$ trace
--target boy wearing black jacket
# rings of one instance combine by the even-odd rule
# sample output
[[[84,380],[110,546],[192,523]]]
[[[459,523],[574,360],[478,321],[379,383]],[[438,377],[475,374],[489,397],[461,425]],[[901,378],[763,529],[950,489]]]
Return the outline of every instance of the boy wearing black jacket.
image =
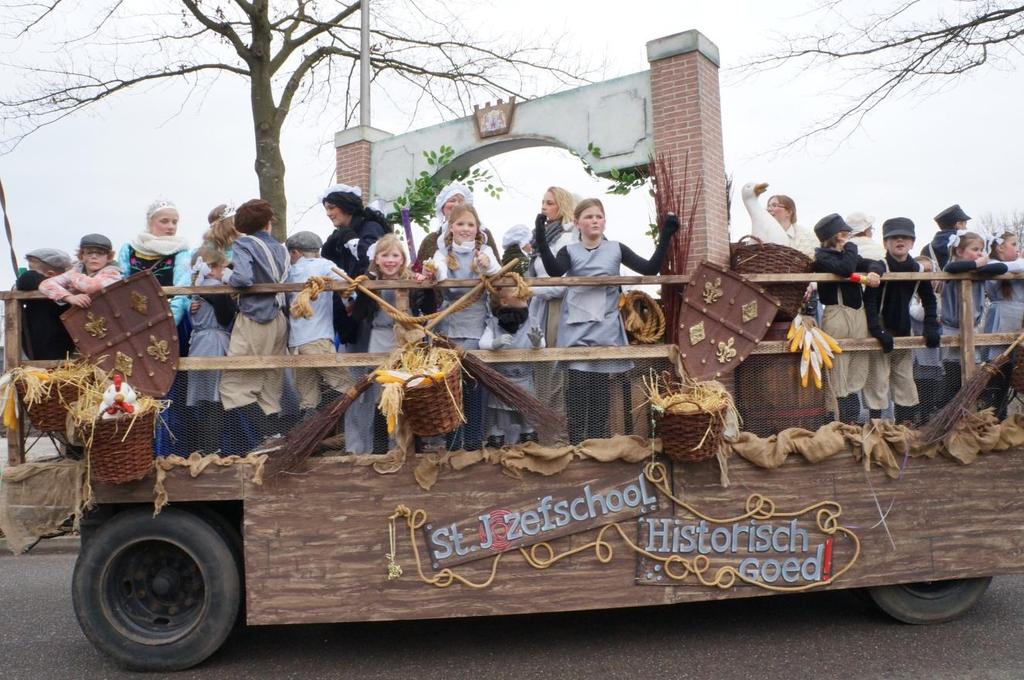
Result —
[[[928,348],[938,347],[941,333],[938,320],[936,298],[932,286],[926,281],[887,281],[883,280],[879,288],[868,288],[863,295],[869,333],[878,340],[882,348],[882,354],[872,356],[869,366],[869,377],[864,389],[864,396],[872,418],[881,417],[881,411],[887,407],[891,396],[895,404],[895,419],[897,423],[913,422],[919,397],[913,373],[913,351],[909,349],[894,350],[893,337],[906,337],[911,335],[911,322],[910,307],[916,293],[919,297],[924,311],[923,334]],[[920,264],[909,255],[916,239],[914,223],[909,218],[897,217],[883,222],[883,242],[887,252],[883,264],[887,272],[921,272]]]

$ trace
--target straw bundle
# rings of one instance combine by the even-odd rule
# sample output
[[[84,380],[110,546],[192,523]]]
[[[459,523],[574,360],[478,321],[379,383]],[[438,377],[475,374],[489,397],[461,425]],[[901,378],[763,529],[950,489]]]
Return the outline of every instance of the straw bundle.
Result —
[[[447,388],[446,376],[453,371],[461,374],[461,365],[458,354],[453,350],[440,347],[418,345],[397,348],[381,368],[376,369],[373,374],[376,382],[383,385],[382,396],[378,408],[386,418],[389,435],[394,431],[398,416],[401,412],[406,390],[434,386],[441,386],[446,401],[433,404],[438,420],[440,411],[453,411],[459,422],[465,422],[462,412],[461,395],[457,395]]]
[[[731,394],[718,381],[695,382],[687,378],[681,383],[674,382],[669,376],[656,377],[652,375],[650,379],[644,379],[644,385],[651,405],[659,424],[659,432],[665,454],[672,459],[681,462],[697,462],[720,455],[722,438],[727,422],[735,416],[736,410]]]

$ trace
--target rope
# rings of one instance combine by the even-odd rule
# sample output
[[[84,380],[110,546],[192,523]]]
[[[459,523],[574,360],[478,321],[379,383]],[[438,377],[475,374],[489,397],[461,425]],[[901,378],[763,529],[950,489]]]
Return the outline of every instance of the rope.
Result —
[[[625,329],[632,344],[655,344],[664,336],[666,323],[664,314],[659,304],[647,294],[639,290],[632,290],[623,295],[620,299],[620,312],[622,316]]]
[[[538,570],[547,569],[568,557],[592,550],[598,562],[606,565],[614,558],[614,549],[604,536],[613,529],[625,544],[638,555],[660,563],[664,574],[673,581],[683,581],[692,575],[704,586],[726,589],[740,582],[774,592],[801,592],[829,586],[853,567],[861,552],[860,541],[853,532],[838,523],[843,507],[836,501],[821,501],[792,512],[778,512],[773,500],[760,494],[752,494],[746,499],[744,514],[726,518],[716,518],[701,512],[671,493],[666,467],[662,463],[650,462],[644,468],[645,478],[675,504],[703,520],[718,524],[727,524],[750,519],[767,520],[775,518],[796,517],[814,511],[818,530],[831,538],[838,533],[850,539],[854,547],[854,554],[842,568],[831,573],[825,579],[797,586],[776,586],[745,576],[731,565],[723,565],[715,570],[708,555],[698,555],[690,559],[674,554],[666,557],[646,551],[630,538],[623,526],[617,522],[602,526],[594,541],[557,553],[548,542],[541,542],[518,551],[528,566]],[[404,516],[409,530],[409,538],[420,581],[443,589],[458,582],[472,589],[486,589],[495,579],[502,552],[494,557],[489,576],[482,582],[472,582],[449,568],[442,569],[432,578],[424,574],[418,546],[417,533],[427,521],[427,513],[421,509],[413,510],[400,504],[388,519],[391,524],[390,537],[396,520]],[[392,574],[401,569],[395,560],[395,548],[392,544],[388,559],[388,580],[398,578]]]
[[[316,300],[321,293],[329,287],[329,278],[321,276],[311,276],[306,282],[302,290],[298,292],[290,307],[290,313],[292,318],[301,318],[306,319],[311,318],[314,314],[314,310],[312,309],[311,302]]]

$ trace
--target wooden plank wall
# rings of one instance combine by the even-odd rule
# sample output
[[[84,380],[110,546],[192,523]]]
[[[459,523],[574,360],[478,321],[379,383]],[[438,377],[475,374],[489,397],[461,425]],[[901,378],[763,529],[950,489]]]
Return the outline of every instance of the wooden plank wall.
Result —
[[[721,590],[689,585],[644,588],[635,584],[637,558],[617,537],[611,538],[615,551],[611,563],[602,564],[588,551],[541,572],[530,567],[514,552],[503,556],[495,583],[479,591],[456,585],[443,590],[420,582],[416,577],[407,531],[400,523],[398,559],[406,573],[397,581],[386,581],[387,517],[398,504],[425,509],[431,517],[450,514],[454,507],[471,514],[536,493],[539,498],[546,487],[598,478],[600,463],[577,461],[555,480],[529,475],[520,482],[483,463],[459,472],[447,472],[429,493],[414,483],[410,467],[389,477],[329,459],[314,460],[308,474],[290,476],[276,487],[247,487],[244,522],[248,621],[252,624],[303,623],[427,618],[612,608],[761,595],[767,592],[750,586]],[[983,456],[967,467],[948,459],[909,461],[901,479],[892,481],[877,470],[868,474],[847,453],[815,466],[794,459],[778,470],[766,471],[734,459],[730,471],[732,487],[721,489],[714,463],[680,466],[673,472],[676,489],[701,510],[719,516],[740,514],[749,493],[770,495],[780,510],[794,510],[820,500],[835,500],[843,504],[842,524],[855,527],[864,551],[855,567],[831,588],[838,588],[1024,571],[1024,501],[1018,492],[1024,485],[1024,450]],[[462,565],[456,571],[474,580],[486,579],[491,561]],[[559,551],[591,541],[596,530],[557,540],[552,545]],[[895,549],[880,522],[875,497],[884,511]],[[841,549],[836,554],[835,569],[847,560]]]

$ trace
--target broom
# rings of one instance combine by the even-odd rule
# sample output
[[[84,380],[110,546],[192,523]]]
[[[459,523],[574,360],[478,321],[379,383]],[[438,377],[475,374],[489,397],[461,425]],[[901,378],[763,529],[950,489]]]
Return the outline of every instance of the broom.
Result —
[[[973,412],[978,399],[992,378],[1000,373],[1000,369],[1006,364],[1012,353],[1024,340],[1024,331],[1005,350],[992,360],[983,364],[961,388],[956,395],[921,428],[919,440],[924,446],[941,440],[959,427],[963,419]]]
[[[280,445],[266,451],[267,453],[276,452],[268,457],[264,469],[265,479],[270,479],[285,471],[294,470],[315,451],[320,442],[327,436],[354,401],[373,384],[373,374],[368,374],[355,385],[333,401],[321,408],[311,417],[295,426],[289,431]]]
[[[456,351],[465,370],[488,390],[506,404],[519,412],[525,420],[536,426],[552,428],[561,428],[565,426],[564,418],[556,414],[534,396],[510,381],[485,362],[455,345],[447,338],[430,330],[434,326],[443,318],[443,314],[433,317],[424,327],[424,331],[428,333],[433,344]],[[358,289],[394,316],[403,314],[395,307],[366,287],[356,284]],[[509,262],[491,278],[498,278],[516,266],[516,262]],[[462,297],[462,299],[475,295],[478,290],[487,284],[482,281]],[[344,272],[336,268],[334,271],[351,283],[355,282]]]

